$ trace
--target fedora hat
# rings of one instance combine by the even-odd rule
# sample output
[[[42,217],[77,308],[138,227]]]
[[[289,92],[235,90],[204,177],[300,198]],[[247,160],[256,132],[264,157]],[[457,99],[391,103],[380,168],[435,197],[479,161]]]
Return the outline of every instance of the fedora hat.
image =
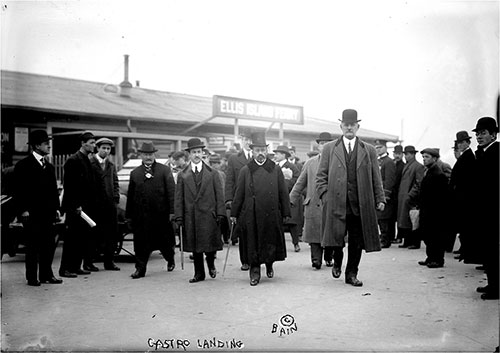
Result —
[[[394,153],[403,153],[403,147],[401,145],[398,145],[394,146]]]
[[[114,146],[114,142],[110,139],[105,137],[102,137],[96,141],[96,146],[98,146],[98,147],[104,144],[107,144],[111,146],[112,147]]]
[[[199,148],[204,149],[205,147],[205,146],[202,141],[198,138],[192,138],[188,140],[187,144],[187,148],[185,148],[185,151],[189,151],[192,149]]]
[[[424,154],[426,153],[436,158],[440,158],[439,149],[435,148],[426,148],[419,153]]]
[[[342,120],[338,120],[341,121],[343,123],[348,124],[352,124],[362,121],[357,119],[357,111],[353,109],[347,109],[343,111],[342,116]]]
[[[279,152],[283,153],[287,155],[287,157],[290,157],[291,155],[289,151],[289,147],[288,147],[284,145],[280,145],[272,152]]]
[[[419,151],[417,150],[416,150],[414,146],[410,145],[404,147],[403,153],[415,153]]]
[[[252,142],[249,146],[250,148],[257,147],[266,147],[269,145],[267,144],[266,143],[265,132],[256,132],[251,135],[251,138]]]
[[[137,151],[143,153],[153,153],[158,151],[155,147],[153,143],[154,142],[143,142],[141,146]]]
[[[333,138],[329,132],[321,132],[316,140],[317,144],[318,143],[322,141],[332,141],[333,139]]]
[[[460,131],[456,133],[456,138],[455,143],[458,143],[466,140],[470,140],[472,137],[468,135],[467,131]]]
[[[53,138],[48,136],[47,132],[44,130],[34,130],[30,132],[28,144],[32,146],[38,145],[44,142],[48,141]]]
[[[499,132],[498,127],[496,122],[494,118],[490,117],[481,117],[477,122],[476,127],[471,131],[478,132],[476,131],[486,130],[494,132]]]

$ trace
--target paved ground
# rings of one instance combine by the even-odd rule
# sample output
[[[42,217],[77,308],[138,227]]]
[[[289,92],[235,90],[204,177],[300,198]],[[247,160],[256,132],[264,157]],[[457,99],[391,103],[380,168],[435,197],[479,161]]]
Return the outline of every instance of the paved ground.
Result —
[[[295,253],[287,234],[288,259],[275,264],[275,279],[263,278],[257,287],[249,287],[248,272],[240,272],[237,248],[232,246],[224,278],[222,271],[226,250],[218,253],[216,265],[219,272],[217,278],[194,284],[187,283],[193,274],[193,263],[187,258],[184,271],[180,267],[180,255],[176,253],[177,269],[167,274],[165,264],[159,253],[153,253],[146,278],[132,280],[129,276],[133,271],[133,263],[125,258],[117,264],[123,269],[118,272],[102,271],[73,279],[65,279],[62,285],[27,286],[24,277],[24,256],[4,257],[1,265],[2,277],[1,326],[2,350],[95,351],[149,351],[217,350],[228,349],[246,351],[423,352],[493,352],[499,343],[499,301],[482,301],[474,288],[485,284],[485,274],[471,265],[460,264],[448,253],[444,269],[430,269],[419,266],[417,261],[425,258],[425,248],[418,250],[400,249],[394,246],[379,253],[363,254],[359,277],[364,283],[364,287],[356,288],[345,284],[343,279],[332,279],[330,268],[312,270],[308,245],[301,242],[302,252]],[[59,266],[61,249],[59,245],[54,263],[55,271]]]

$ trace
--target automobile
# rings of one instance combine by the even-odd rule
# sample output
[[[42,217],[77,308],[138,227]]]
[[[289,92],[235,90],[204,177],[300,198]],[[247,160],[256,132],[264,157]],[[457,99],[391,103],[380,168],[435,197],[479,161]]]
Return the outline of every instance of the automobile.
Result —
[[[130,174],[132,170],[141,165],[143,159],[137,158],[139,159],[130,159],[125,163],[121,169],[116,172],[118,177],[120,194],[125,195],[127,194],[129,181],[130,179]],[[166,165],[169,159],[162,159],[160,158],[155,160],[157,163],[161,163]]]

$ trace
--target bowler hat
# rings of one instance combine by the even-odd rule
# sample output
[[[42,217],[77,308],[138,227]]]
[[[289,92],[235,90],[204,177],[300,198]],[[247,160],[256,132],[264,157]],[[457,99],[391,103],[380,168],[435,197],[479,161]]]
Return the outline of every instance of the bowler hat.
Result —
[[[394,153],[403,153],[403,147],[401,145],[398,145],[394,146]]]
[[[436,158],[438,158],[440,157],[439,150],[436,148],[426,148],[419,153],[423,154],[426,153]]]
[[[141,146],[137,151],[143,153],[153,153],[158,151],[155,147],[153,143],[154,142],[143,142]]]
[[[252,142],[249,146],[250,148],[257,147],[266,147],[269,145],[267,144],[266,143],[265,132],[256,132],[251,135],[251,138]]]
[[[187,148],[185,148],[185,151],[190,151],[191,149],[200,148],[202,149],[206,147],[205,146],[202,141],[198,138],[192,138],[188,140],[187,144]]]
[[[348,124],[352,124],[362,121],[357,119],[357,111],[353,109],[347,109],[343,111],[342,116],[342,120],[338,120],[341,121],[343,123]]]
[[[53,138],[48,136],[47,132],[44,130],[34,130],[30,132],[28,144],[32,146],[38,145],[44,142],[48,141]]]
[[[105,137],[102,137],[96,141],[96,144],[98,147],[104,144],[107,144],[111,146],[112,147],[114,146],[114,142],[110,139]]]
[[[481,117],[477,122],[476,127],[471,131],[478,132],[476,131],[486,130],[494,132],[499,132],[498,127],[496,122],[494,118],[490,117]]]
[[[283,145],[279,145],[275,150],[272,151],[275,152],[280,152],[286,154],[288,157],[291,156],[290,151],[289,153],[289,148],[287,146]]]
[[[86,142],[91,139],[94,139],[95,137],[92,132],[86,131],[87,132],[83,132],[79,137],[79,140],[82,142]]]
[[[375,146],[385,146],[387,145],[387,141],[382,139],[378,139],[376,140],[375,141]]]
[[[455,143],[458,143],[466,140],[470,140],[471,138],[472,137],[468,135],[467,131],[460,131],[456,133],[456,138]]]
[[[407,145],[409,146],[405,146],[404,149],[403,153],[415,153],[419,151],[414,149],[416,148],[415,147],[411,145]]]
[[[329,132],[321,132],[316,140],[317,144],[318,143],[322,141],[332,141],[333,139],[333,138]]]

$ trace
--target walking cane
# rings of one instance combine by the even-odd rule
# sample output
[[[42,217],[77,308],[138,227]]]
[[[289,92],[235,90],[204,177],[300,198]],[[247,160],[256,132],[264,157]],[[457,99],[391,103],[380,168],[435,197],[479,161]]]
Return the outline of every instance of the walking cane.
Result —
[[[224,277],[224,275],[228,259],[229,251],[232,243],[232,239],[235,223],[233,222],[231,222],[231,229],[228,246],[226,254],[225,261],[224,263],[222,276]]]
[[[183,228],[182,224],[179,228],[180,234],[180,242],[181,260],[181,269],[184,270],[184,262],[183,245],[183,234],[182,230]]]

